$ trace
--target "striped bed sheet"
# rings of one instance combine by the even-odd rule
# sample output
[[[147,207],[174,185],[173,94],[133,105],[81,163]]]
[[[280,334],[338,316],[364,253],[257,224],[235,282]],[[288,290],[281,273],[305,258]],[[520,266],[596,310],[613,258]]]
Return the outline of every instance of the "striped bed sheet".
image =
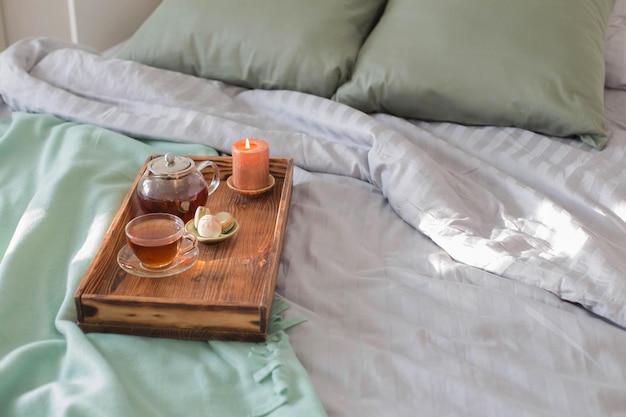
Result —
[[[626,180],[626,91],[605,91],[610,143],[600,152],[574,140],[549,137],[520,129],[470,126],[409,120],[383,114],[365,114],[333,101],[297,92],[250,90],[101,56],[46,38],[16,44],[0,58],[0,93],[11,110],[50,114],[66,120],[103,127],[133,137],[206,145],[227,154],[233,142],[243,137],[262,137],[270,143],[272,155],[295,158],[293,195],[276,291],[293,306],[286,314],[306,317],[308,321],[288,331],[294,351],[306,370],[329,416],[465,415],[469,416],[622,415],[626,409]]]

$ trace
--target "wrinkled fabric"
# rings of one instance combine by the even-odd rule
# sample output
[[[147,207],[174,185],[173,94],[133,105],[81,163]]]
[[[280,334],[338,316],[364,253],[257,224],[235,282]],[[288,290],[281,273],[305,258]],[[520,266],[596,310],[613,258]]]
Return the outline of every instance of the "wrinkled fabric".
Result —
[[[292,200],[276,290],[293,305],[288,314],[307,316],[307,322],[290,330],[290,340],[330,416],[362,416],[436,414],[490,416],[513,415],[606,415],[626,410],[626,309],[626,264],[622,253],[626,243],[626,172],[622,166],[626,151],[626,125],[620,96],[611,96],[607,106],[611,141],[601,153],[579,143],[512,128],[475,127],[401,119],[382,114],[368,115],[326,99],[295,92],[249,90],[96,55],[42,38],[17,44],[0,55],[0,95],[13,109],[49,113],[81,123],[99,125],[137,137],[206,144],[226,154],[241,137],[260,137],[269,142],[272,156],[293,157],[296,163]]]
[[[153,141],[142,142],[98,127],[66,122],[52,116],[14,113],[12,119],[0,124],[0,217],[0,318],[0,413],[3,417],[50,416],[195,416],[218,415],[259,416],[326,415],[306,373],[294,353],[287,335],[279,325],[271,327],[266,343],[184,341],[97,333],[84,334],[77,325],[74,293],[102,242],[105,233],[143,163],[149,155],[168,151],[180,154],[217,155],[213,149],[200,145]],[[254,351],[272,350],[260,360],[252,358]],[[271,362],[273,366],[261,380],[255,376]],[[281,323],[278,310],[271,323]],[[284,310],[284,301],[275,303]]]
[[[605,245],[602,238],[585,229],[584,218],[579,219],[543,192],[561,189],[537,190],[521,182],[535,167],[531,165],[512,176],[501,176],[502,167],[485,165],[479,158],[466,159],[452,151],[445,158],[448,165],[461,158],[455,170],[443,166],[419,145],[420,141],[438,142],[438,137],[416,126],[404,127],[397,119],[384,123],[351,109],[320,98],[295,92],[251,91],[225,87],[221,84],[120,60],[103,58],[87,52],[44,41],[17,44],[5,52],[0,69],[3,82],[0,91],[5,101],[15,108],[31,111],[53,111],[60,117],[101,125],[130,134],[206,144],[227,153],[239,137],[265,137],[271,145],[273,155],[292,155],[302,168],[351,176],[375,184],[402,218],[434,241],[458,261],[549,290],[565,300],[579,303],[596,313],[622,325],[626,325],[626,305],[619,300],[626,299],[626,261],[621,253],[621,242]],[[588,172],[575,168],[595,163],[591,151],[575,146],[566,146],[554,139],[535,148],[545,154],[557,153],[556,162],[571,159],[574,163],[564,165],[571,172],[560,173],[563,184],[582,185],[576,178]],[[622,193],[612,193],[626,187],[623,174],[617,171],[603,179],[610,192],[603,195],[608,201],[600,202],[601,226],[613,206],[623,204]],[[500,129],[522,137],[514,146],[522,146],[524,139],[539,141],[542,136],[512,129]],[[617,226],[609,225],[606,232],[624,227],[623,220],[617,215]],[[606,167],[595,165],[590,172],[605,172]],[[278,113],[278,121],[267,115],[270,109]],[[584,216],[597,210],[583,207]],[[478,180],[484,175],[489,177],[487,184]],[[598,187],[586,186],[593,194]],[[393,128],[393,123],[400,123],[400,128]]]

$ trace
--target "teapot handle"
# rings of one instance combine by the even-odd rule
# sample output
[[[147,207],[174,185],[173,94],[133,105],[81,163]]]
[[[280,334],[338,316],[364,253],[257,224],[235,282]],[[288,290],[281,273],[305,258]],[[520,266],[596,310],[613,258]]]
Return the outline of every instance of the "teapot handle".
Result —
[[[218,166],[212,161],[207,160],[197,165],[196,170],[200,173],[205,167],[211,166],[214,168],[213,172],[213,176],[210,183],[208,185],[208,194],[210,195],[216,190],[220,183],[220,176]]]

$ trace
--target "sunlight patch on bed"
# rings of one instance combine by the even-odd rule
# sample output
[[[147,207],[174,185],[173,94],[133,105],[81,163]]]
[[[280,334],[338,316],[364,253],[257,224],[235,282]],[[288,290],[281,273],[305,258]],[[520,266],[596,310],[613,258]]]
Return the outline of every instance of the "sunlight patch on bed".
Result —
[[[19,245],[23,237],[29,236],[45,216],[45,210],[41,208],[26,210],[21,217],[11,240],[6,250],[5,257],[12,253]]]
[[[89,226],[89,228],[84,243],[77,252],[72,261],[72,263],[92,259],[94,255],[100,247],[104,235],[111,222],[112,217],[110,212],[105,212],[97,215]]]
[[[624,220],[625,222],[626,220],[626,201],[622,201],[618,203],[612,208],[612,210],[619,218]]]
[[[573,221],[569,213],[556,208],[552,203],[544,202],[536,209],[536,218],[540,219],[542,223],[546,225],[545,233],[538,232],[539,237],[550,243],[552,249],[551,254],[558,255],[574,256],[580,252],[587,241],[588,236],[580,226]]]

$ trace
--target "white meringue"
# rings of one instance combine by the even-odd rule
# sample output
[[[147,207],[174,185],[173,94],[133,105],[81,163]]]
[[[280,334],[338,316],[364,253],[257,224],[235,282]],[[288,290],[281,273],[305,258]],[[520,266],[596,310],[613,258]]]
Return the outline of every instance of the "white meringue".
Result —
[[[201,217],[205,215],[210,214],[210,211],[208,207],[204,206],[198,206],[195,213],[194,218],[194,226],[197,230],[199,226],[199,221]]]
[[[210,238],[218,237],[222,232],[222,226],[220,220],[215,216],[210,214],[206,214],[199,219],[197,229],[198,233],[201,237]]]

